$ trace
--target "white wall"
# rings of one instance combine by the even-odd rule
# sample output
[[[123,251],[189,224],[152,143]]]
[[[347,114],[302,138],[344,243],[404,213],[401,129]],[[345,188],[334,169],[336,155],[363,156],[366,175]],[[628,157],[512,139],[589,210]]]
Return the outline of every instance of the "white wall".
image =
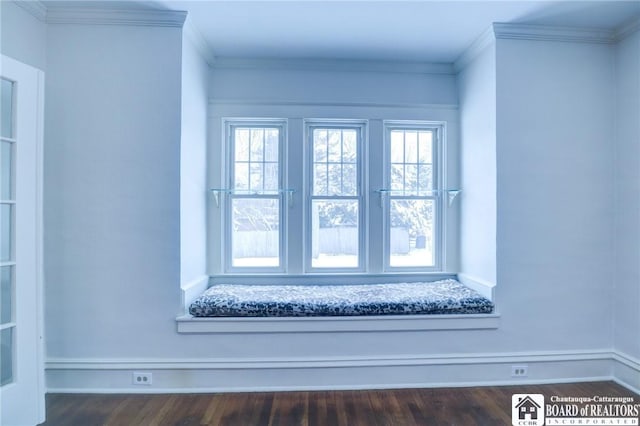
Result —
[[[180,191],[180,256],[181,260],[180,283],[185,285],[206,275],[206,231],[207,163],[207,120],[209,67],[198,51],[191,37],[184,35],[182,43],[182,113],[180,173],[181,178]]]
[[[612,45],[497,39],[497,294],[504,322],[500,332],[509,337],[511,347],[535,347],[539,349],[588,347],[595,348],[611,348],[613,238],[612,233],[613,203],[612,179],[613,173],[613,50]],[[525,341],[517,335],[536,336]]]
[[[639,360],[640,356],[640,271],[640,31],[636,32],[617,43],[616,52],[616,105],[615,178],[613,186],[615,194],[615,235],[616,241],[614,271],[614,284],[611,291],[614,296],[614,344],[616,349]]]
[[[380,384],[477,382],[510,379],[509,363],[542,361],[529,375],[534,381],[610,375],[607,352],[612,346],[611,248],[613,156],[609,139],[613,131],[613,49],[602,45],[500,40],[496,43],[497,287],[501,321],[499,329],[477,330],[339,333],[177,334],[175,318],[180,311],[181,260],[180,201],[197,204],[197,183],[192,193],[178,192],[185,159],[201,155],[199,131],[195,131],[193,150],[181,155],[180,139],[201,126],[201,108],[189,131],[181,132],[181,87],[201,106],[202,63],[183,69],[197,80],[183,86],[180,30],[173,28],[50,25],[48,33],[45,177],[45,198],[48,386],[53,389],[132,389],[129,372],[146,368],[156,373],[152,390],[265,386],[349,386],[359,380]],[[223,68],[210,71],[209,94],[214,103],[228,100],[237,113],[244,112],[237,100],[321,103],[432,104],[434,114],[454,114],[458,95],[454,76],[341,71],[233,70]],[[493,75],[488,56],[480,57],[461,79],[464,127],[490,135],[491,130],[483,129],[481,107]],[[331,114],[331,108],[325,104],[299,111]],[[188,176],[198,181],[199,167]]]
[[[260,353],[283,356],[286,352],[302,356],[377,354],[427,354],[556,350],[595,350],[612,347],[610,276],[601,265],[612,260],[610,177],[613,173],[611,152],[605,143],[613,131],[612,96],[612,48],[608,45],[500,40],[496,45],[497,60],[494,72],[491,64],[493,52],[489,50],[479,57],[461,75],[460,87],[465,109],[460,114],[466,129],[479,129],[487,144],[491,144],[492,86],[496,87],[497,223],[497,293],[502,322],[499,330],[438,332],[416,332],[411,338],[391,333],[332,335],[330,348],[308,335],[269,336],[274,345],[261,346]],[[377,74],[342,73],[247,69],[237,73],[213,68],[211,98],[262,100],[254,109],[264,111],[263,105],[272,101],[304,100],[320,102],[332,98],[357,101],[369,100],[364,81],[375,87]],[[451,102],[457,91],[456,86],[446,85],[446,96],[427,87],[420,100],[425,103]],[[388,96],[377,99],[379,103],[391,102],[393,84],[386,80]],[[491,269],[477,263],[478,271],[491,279]],[[485,186],[490,191],[491,169],[488,165]],[[344,79],[361,82],[348,90]],[[483,152],[481,159],[491,163],[491,152]],[[521,339],[522,334],[536,334],[536,339]],[[303,90],[303,81],[319,82]],[[251,106],[230,108],[239,114]],[[451,76],[436,76],[449,83]],[[226,105],[213,107],[214,114]],[[243,355],[229,346],[236,357]],[[306,110],[303,106],[299,115],[304,118]],[[467,151],[462,157],[468,159],[472,152]],[[374,340],[386,344],[372,346]],[[482,170],[474,169],[472,173],[480,175]],[[598,195],[599,202],[594,202],[594,193]],[[490,231],[483,238],[491,240]],[[598,315],[583,314],[598,311]]]
[[[3,54],[22,62],[45,71],[46,65],[46,24],[12,1],[0,1],[0,35],[1,45],[0,49]]]
[[[496,283],[496,55],[495,40],[493,40],[458,74],[458,85],[460,104],[461,163],[460,168],[462,192],[460,196],[461,209],[460,230],[460,272],[470,277],[494,284]]]
[[[223,58],[215,62],[210,74],[210,178],[211,187],[224,187],[219,173],[222,167],[221,148],[222,131],[221,124],[224,117],[253,117],[284,118],[288,120],[287,148],[289,164],[299,163],[303,153],[304,127],[303,118],[368,120],[368,181],[371,191],[384,187],[382,168],[382,150],[373,148],[383,146],[383,120],[422,120],[447,122],[448,158],[451,178],[448,184],[454,188],[458,185],[456,172],[458,165],[458,125],[456,80],[450,65],[353,61],[255,60],[235,60]],[[288,249],[290,254],[288,268],[290,274],[303,274],[303,240],[300,236],[301,223],[293,223],[302,217],[301,191],[296,192],[292,205],[287,211],[290,218]],[[220,210],[211,202],[210,216],[211,242],[209,253],[209,272],[214,275],[222,270],[220,232],[215,226],[220,223]],[[382,270],[382,232],[372,226],[368,235],[370,250],[367,271],[379,274]],[[288,188],[302,189],[304,175],[302,167],[290,167],[287,174]],[[381,223],[381,210],[375,195],[371,198],[370,223]],[[457,272],[454,244],[449,244],[448,272]],[[457,205],[444,211],[453,224],[457,222]],[[458,237],[452,231],[450,240],[456,242]]]
[[[420,104],[457,105],[457,98],[454,75],[445,71],[441,74],[382,72],[375,70],[376,63],[369,64],[371,71],[367,71],[367,63],[351,63],[343,61],[326,61],[323,66],[312,66],[301,60],[282,66],[277,62],[273,64],[267,63],[242,67],[224,67],[224,61],[211,71],[210,97],[217,100],[241,100],[275,102],[285,101],[292,102],[341,104],[346,103],[397,104],[405,105]],[[403,69],[401,64],[391,68]],[[412,64],[407,64],[407,68],[413,69]]]
[[[175,316],[180,310],[180,243],[181,29],[111,25],[50,25],[48,31],[44,182],[45,258],[46,300],[45,313],[47,357],[90,357],[149,356],[176,349],[165,347],[175,334]]]

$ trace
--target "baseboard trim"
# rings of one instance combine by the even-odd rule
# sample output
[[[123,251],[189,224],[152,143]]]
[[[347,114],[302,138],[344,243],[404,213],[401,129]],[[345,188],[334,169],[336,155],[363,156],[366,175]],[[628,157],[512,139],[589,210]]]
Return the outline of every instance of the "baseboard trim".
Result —
[[[573,351],[569,352],[547,352],[421,356],[369,357],[349,357],[318,359],[299,358],[255,359],[238,360],[232,359],[49,359],[46,368],[48,392],[65,393],[179,393],[224,392],[286,391],[411,388],[514,385],[613,380],[611,365],[612,355],[611,351]],[[147,386],[134,385],[131,378],[133,370],[153,373],[153,385]],[[529,376],[524,378],[510,378],[511,368],[513,364],[529,366]]]
[[[631,356],[622,352],[617,351],[612,354],[613,370],[614,381],[624,387],[640,395],[640,359]]]
[[[640,395],[640,387],[635,387],[621,380],[614,376],[613,376],[611,380],[612,380],[619,385],[639,395]]]
[[[579,361],[592,360],[610,360],[613,352],[605,351],[564,351],[523,353],[519,352],[506,353],[450,354],[427,356],[401,355],[394,356],[340,357],[325,357],[321,358],[299,357],[265,358],[247,358],[240,360],[233,358],[199,359],[178,358],[164,359],[99,359],[71,358],[61,359],[51,358],[47,360],[46,370],[119,370],[148,368],[158,370],[187,369],[287,369],[386,366],[426,365],[500,364],[505,363]]]
[[[640,372],[640,359],[631,356],[623,352],[615,351],[613,354],[613,358],[614,360],[623,364],[639,372]]]
[[[294,388],[288,387],[267,386],[259,387],[235,387],[231,388],[221,387],[199,388],[195,390],[187,388],[165,388],[161,389],[153,388],[138,389],[124,388],[119,389],[113,388],[100,388],[89,390],[85,388],[49,388],[47,393],[84,394],[90,393],[101,394],[174,394],[203,393],[237,393],[270,392],[313,391],[372,390],[450,388],[501,386],[539,385],[612,381],[617,382],[613,376],[594,376],[588,377],[561,379],[521,380],[516,382],[507,380],[499,381],[458,382],[454,383],[448,382],[434,383],[428,382],[407,384],[403,383],[391,384],[370,384],[354,386],[350,385],[342,386],[298,386]],[[628,387],[619,382],[621,386]]]

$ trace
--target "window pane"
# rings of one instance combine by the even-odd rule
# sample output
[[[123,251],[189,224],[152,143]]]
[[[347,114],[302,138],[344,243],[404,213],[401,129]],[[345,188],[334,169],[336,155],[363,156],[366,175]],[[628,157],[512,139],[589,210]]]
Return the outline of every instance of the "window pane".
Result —
[[[413,131],[407,131],[405,134],[405,163],[417,163],[417,155],[418,145],[417,132]]]
[[[400,163],[404,162],[404,135],[402,131],[393,130],[395,131],[391,131],[391,147],[390,145],[391,161],[393,163]]]
[[[12,223],[12,206],[8,204],[0,204],[0,261],[5,261],[3,262],[11,261]]]
[[[405,165],[405,191],[410,193],[405,195],[416,194],[418,185],[417,186],[418,180],[418,175],[417,177],[418,167],[415,165]]]
[[[390,177],[389,187],[395,191],[402,191],[402,195],[423,195],[433,189],[432,151],[433,147],[433,131],[396,130],[390,132],[391,161],[389,165]]]
[[[432,172],[432,165],[420,165],[418,170],[419,174],[419,186],[418,191],[430,191],[433,189]]]
[[[234,173],[234,189],[245,190],[249,188],[248,181],[249,183],[249,163],[236,163]]]
[[[343,178],[342,195],[349,196],[357,196],[357,176],[356,172],[357,168],[355,164],[345,164],[343,167]]]
[[[348,163],[355,163],[357,160],[357,134],[355,130],[343,130],[343,162]]]
[[[278,163],[265,163],[264,188],[266,190],[270,191],[274,191],[279,189],[278,178]]]
[[[5,79],[0,79],[0,137],[11,138],[13,137],[13,91],[14,83]]]
[[[313,140],[314,162],[327,162],[327,130],[321,129],[315,129],[313,133]]]
[[[357,195],[357,188],[358,134],[356,129],[314,129],[312,142],[314,155],[313,174],[313,195],[352,196]]]
[[[13,328],[9,328],[0,331],[0,385],[5,385],[13,382],[13,347],[14,343],[13,334]]]
[[[278,199],[236,198],[232,200],[232,267],[276,267],[280,265],[279,252],[279,232],[280,212]]]
[[[390,202],[390,239],[389,243],[390,253],[390,267],[420,267],[433,266],[435,262],[434,249],[435,245],[434,220],[434,200],[392,200]]]
[[[235,150],[234,181],[232,187],[239,190],[249,190],[258,192],[278,190],[280,185],[279,172],[279,128],[243,128],[236,130]]]
[[[325,162],[320,164],[314,164],[314,171],[313,194],[316,195],[328,195],[327,169]]]
[[[250,163],[250,190],[258,191],[263,189],[263,163]]]
[[[264,129],[251,129],[250,154],[250,162],[259,162],[263,161],[264,147]]]
[[[329,164],[328,169],[328,183],[329,187],[328,191],[329,195],[343,195],[341,190],[342,182],[342,168],[340,164]]]
[[[12,273],[13,266],[8,266],[0,268],[0,324],[6,324],[12,322],[12,310],[13,296]]]
[[[358,267],[359,243],[359,221],[358,202],[354,200],[312,200],[312,268],[353,268]]]
[[[404,165],[392,165],[391,170],[391,190],[404,190]]]
[[[12,198],[12,144],[8,142],[2,141],[0,147],[0,199],[7,200],[13,199]]]
[[[235,136],[235,161],[249,161],[249,129],[236,129]]]
[[[328,130],[328,162],[341,162],[341,130]]]
[[[432,145],[433,133],[430,131],[426,132],[419,132],[419,163],[432,163]]]
[[[265,156],[264,160],[270,162],[278,162],[279,144],[279,129],[265,129]]]

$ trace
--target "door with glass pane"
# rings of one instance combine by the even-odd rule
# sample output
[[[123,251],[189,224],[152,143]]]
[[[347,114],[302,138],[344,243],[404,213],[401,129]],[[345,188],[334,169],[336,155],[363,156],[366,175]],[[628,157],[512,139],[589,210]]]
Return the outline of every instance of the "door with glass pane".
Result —
[[[41,168],[42,106],[43,72],[7,57],[2,56],[0,72],[0,289],[0,425],[33,425],[44,421],[44,373],[42,359],[42,341],[41,230],[40,173]]]

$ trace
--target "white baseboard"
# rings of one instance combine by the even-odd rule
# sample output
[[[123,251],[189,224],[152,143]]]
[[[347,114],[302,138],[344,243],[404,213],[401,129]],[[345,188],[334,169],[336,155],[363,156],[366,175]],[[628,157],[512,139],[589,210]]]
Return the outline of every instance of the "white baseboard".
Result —
[[[609,351],[579,351],[575,352],[546,352],[423,356],[326,358],[318,359],[295,358],[230,360],[226,359],[166,359],[162,360],[124,359],[101,360],[97,359],[49,359],[46,369],[48,392],[63,393],[182,393],[320,390],[375,389],[511,385],[613,380],[611,364],[613,354]],[[133,385],[132,371],[153,373],[152,385]],[[523,378],[511,378],[511,365],[528,365],[528,376]]]
[[[640,360],[622,352],[614,352],[612,357],[613,361],[613,374],[614,380],[619,384],[640,395]]]

